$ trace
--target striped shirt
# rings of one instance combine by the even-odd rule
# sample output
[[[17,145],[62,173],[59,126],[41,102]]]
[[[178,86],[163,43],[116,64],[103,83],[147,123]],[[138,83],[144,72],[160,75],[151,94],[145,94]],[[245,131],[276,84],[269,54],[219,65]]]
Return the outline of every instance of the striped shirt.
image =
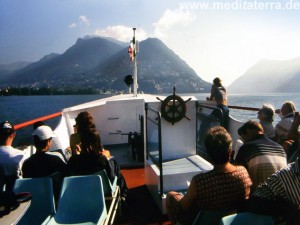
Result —
[[[236,164],[243,165],[248,171],[250,176],[253,183],[252,190],[253,190],[260,184],[266,181],[269,176],[270,176],[278,170],[283,168],[287,165],[287,161],[285,152],[281,145],[277,143],[266,137],[267,136],[263,134],[258,136],[258,138],[250,142],[243,144],[240,148],[236,157],[235,162]]]
[[[300,160],[299,158],[294,162],[289,164],[284,168],[278,171],[268,178],[268,180],[257,188],[253,195],[259,197],[263,197],[272,200],[276,200],[276,198],[282,198],[295,205],[299,207],[300,205]]]

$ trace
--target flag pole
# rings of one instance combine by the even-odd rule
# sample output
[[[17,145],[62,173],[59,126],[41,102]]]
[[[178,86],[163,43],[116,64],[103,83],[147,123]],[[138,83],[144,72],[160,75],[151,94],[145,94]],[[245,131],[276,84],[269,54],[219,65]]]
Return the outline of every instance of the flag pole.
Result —
[[[133,28],[133,38],[132,42],[133,44],[133,48],[134,64],[133,72],[134,76],[134,96],[137,97],[137,90],[138,86],[137,79],[137,56],[136,45],[135,34],[136,28]]]

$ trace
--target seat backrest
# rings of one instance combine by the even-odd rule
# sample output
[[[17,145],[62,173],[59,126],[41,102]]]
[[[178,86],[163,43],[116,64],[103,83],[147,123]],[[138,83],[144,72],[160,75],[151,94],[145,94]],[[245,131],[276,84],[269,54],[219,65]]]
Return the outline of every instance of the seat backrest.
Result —
[[[53,189],[54,199],[55,197],[55,201],[57,204],[59,197],[61,188],[63,180],[63,176],[61,172],[57,171],[58,172],[55,172],[49,176],[52,180]]]
[[[247,212],[243,212],[245,213],[240,213],[231,215],[229,216],[223,217],[220,223],[220,225],[241,225],[239,224],[246,225],[274,225],[274,222],[272,216],[258,214]]]
[[[86,176],[77,176],[65,177],[63,183],[59,200],[58,205],[57,212],[52,220],[48,224],[64,223],[67,224],[87,222],[91,222],[96,224],[100,221],[104,221],[107,215],[102,184],[101,177],[97,175],[90,175]]]
[[[17,175],[5,175],[5,171],[3,165],[0,164],[0,191],[4,191],[9,192],[13,191],[14,183],[15,185],[15,180],[18,178]]]
[[[192,225],[219,225],[222,218],[223,217],[230,214],[230,212],[226,210],[218,210],[214,211],[206,210],[201,210],[197,215],[195,219],[194,220]]]
[[[29,178],[17,179],[14,186],[14,191],[16,194],[22,192],[29,192],[32,196],[32,200],[29,208],[18,224],[27,225],[42,224],[45,219],[50,215],[52,215],[55,213],[54,198],[53,192],[52,181],[50,177],[43,178]]]
[[[105,197],[106,196],[110,196],[115,192],[117,183],[117,179],[116,175],[113,183],[113,185],[109,179],[107,174],[105,170],[100,170],[102,171],[99,171],[93,174],[94,175],[100,175],[102,180],[103,188]]]

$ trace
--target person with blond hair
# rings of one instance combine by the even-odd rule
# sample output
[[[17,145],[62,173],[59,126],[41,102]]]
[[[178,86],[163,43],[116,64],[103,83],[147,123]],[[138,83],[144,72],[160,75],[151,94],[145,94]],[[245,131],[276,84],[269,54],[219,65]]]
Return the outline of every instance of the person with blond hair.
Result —
[[[269,139],[274,139],[275,137],[275,129],[273,125],[275,110],[273,106],[269,104],[263,104],[262,108],[258,111],[257,119],[258,118],[260,122],[260,123],[262,126],[267,137],[271,138]]]
[[[279,144],[283,144],[287,139],[288,133],[292,125],[295,114],[296,109],[295,104],[291,101],[285,101],[282,106],[281,109],[276,110],[276,112],[281,118],[281,119],[277,124],[275,127],[275,139]]]

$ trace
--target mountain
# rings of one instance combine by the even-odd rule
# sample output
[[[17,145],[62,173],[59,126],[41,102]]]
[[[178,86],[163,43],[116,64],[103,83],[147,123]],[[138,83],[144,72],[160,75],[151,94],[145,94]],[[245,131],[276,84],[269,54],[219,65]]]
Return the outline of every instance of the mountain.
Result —
[[[0,78],[4,78],[9,76],[12,72],[19,70],[25,67],[31,63],[29,62],[15,62],[17,63],[7,64],[0,65]]]
[[[86,37],[84,38],[79,38],[76,43],[60,55],[56,54],[51,54],[42,58],[42,59],[10,74],[8,78],[4,78],[0,76],[1,86],[28,87],[53,87],[57,88],[82,87],[86,88],[89,87],[101,90],[106,90],[123,91],[128,89],[124,82],[124,77],[129,74],[133,75],[133,63],[129,63],[128,44],[108,38],[94,37]],[[211,84],[203,80],[182,60],[159,39],[150,38],[139,43],[139,52],[137,56],[138,68],[138,91],[143,91],[149,93],[167,93],[172,92],[174,85],[178,92],[209,92]]]
[[[300,91],[300,57],[289,60],[263,60],[259,62],[252,67],[243,75],[236,80],[227,88],[229,93],[253,94],[254,93],[292,93]]]
[[[110,41],[104,39],[98,38],[83,39],[79,38],[76,43],[60,55],[51,55],[43,58],[37,62],[31,64],[26,67],[11,74],[9,79],[2,80],[3,84],[12,84],[15,86],[56,87],[65,87],[75,85],[82,79],[85,79],[85,71],[89,70],[94,67],[103,62],[104,60],[123,48],[123,47]]]
[[[178,92],[209,92],[211,85],[207,82],[202,80],[193,69],[192,69],[160,40],[155,38],[149,38],[146,40],[139,43],[139,51],[137,55],[138,67],[138,79],[139,91],[143,91],[149,93],[158,93],[156,92],[165,93],[172,92],[174,85]],[[129,74],[133,76],[133,63],[129,63],[127,48],[117,53],[103,64],[98,66],[93,72],[102,71],[98,73],[104,78],[103,82],[110,82],[109,87],[111,89],[124,89],[124,77]]]

